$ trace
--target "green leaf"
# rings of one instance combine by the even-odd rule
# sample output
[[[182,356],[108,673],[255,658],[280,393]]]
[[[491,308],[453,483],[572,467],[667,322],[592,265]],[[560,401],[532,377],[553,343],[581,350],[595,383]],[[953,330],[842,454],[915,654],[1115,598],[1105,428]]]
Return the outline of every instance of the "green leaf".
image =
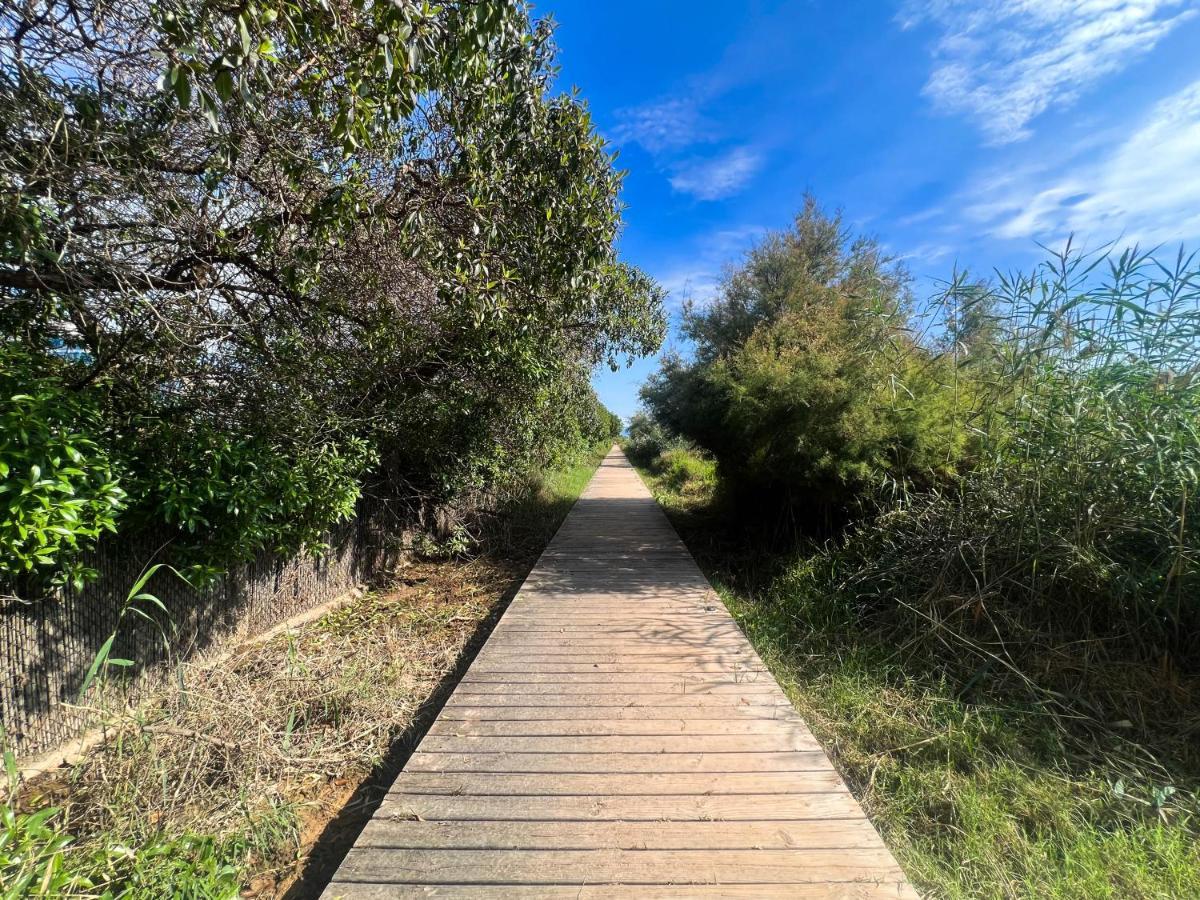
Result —
[[[221,69],[217,73],[214,79],[214,86],[218,95],[223,102],[228,103],[232,99],[234,92],[234,82],[232,72],[228,69]]]
[[[250,33],[247,14],[244,12],[238,15],[237,21],[242,52],[244,56],[249,54],[253,43]]]
[[[116,636],[115,630],[103,644],[97,653],[84,677],[78,696],[81,703],[100,668],[107,660]]]
[[[191,82],[190,71],[181,67],[178,72],[178,75],[174,83],[174,91],[177,101],[182,109],[187,109],[190,105],[192,97]]]

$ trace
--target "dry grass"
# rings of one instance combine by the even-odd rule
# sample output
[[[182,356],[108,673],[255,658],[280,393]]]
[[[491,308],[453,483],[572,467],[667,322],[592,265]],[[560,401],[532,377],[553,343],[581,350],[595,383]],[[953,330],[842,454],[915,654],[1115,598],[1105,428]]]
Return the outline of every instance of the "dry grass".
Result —
[[[25,786],[20,803],[28,809],[52,804],[63,808],[63,826],[80,838],[74,852],[86,853],[93,841],[123,839],[135,847],[156,833],[236,836],[244,846],[244,871],[258,896],[279,896],[297,873],[311,842],[346,796],[390,754],[405,753],[404,742],[419,738],[422,711],[439,699],[439,688],[462,664],[464,652],[525,571],[521,565],[482,559],[417,564],[404,569],[390,588],[361,597],[290,634],[239,649],[221,661],[180,666],[180,683],[117,719],[109,742],[74,768]]]

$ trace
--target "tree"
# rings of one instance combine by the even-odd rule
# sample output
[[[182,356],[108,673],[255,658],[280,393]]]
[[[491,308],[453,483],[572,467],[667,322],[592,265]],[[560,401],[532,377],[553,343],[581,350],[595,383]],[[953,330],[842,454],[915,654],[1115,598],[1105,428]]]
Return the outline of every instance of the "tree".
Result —
[[[810,196],[790,230],[769,236],[749,253],[742,267],[730,271],[714,304],[685,309],[684,331],[696,345],[693,359],[669,356],[643,389],[643,399],[659,423],[714,453],[724,476],[743,498],[783,509],[791,516],[822,528],[842,520],[859,500],[883,486],[926,484],[948,473],[962,450],[963,436],[947,406],[954,398],[934,371],[945,363],[915,343],[908,331],[909,276],[873,239],[851,235],[838,215],[827,215]]]
[[[532,21],[524,3],[265,3],[247,7],[167,1],[144,5],[53,2],[5,6],[0,61],[0,167],[5,187],[0,216],[0,336],[38,377],[99,399],[96,420],[74,423],[111,457],[129,495],[128,528],[169,524],[224,559],[312,544],[329,521],[350,512],[365,474],[440,502],[548,456],[557,442],[553,405],[576,396],[581,371],[656,348],[663,329],[660,290],[615,257],[621,175],[577,95],[551,95],[554,49],[549,23]]]

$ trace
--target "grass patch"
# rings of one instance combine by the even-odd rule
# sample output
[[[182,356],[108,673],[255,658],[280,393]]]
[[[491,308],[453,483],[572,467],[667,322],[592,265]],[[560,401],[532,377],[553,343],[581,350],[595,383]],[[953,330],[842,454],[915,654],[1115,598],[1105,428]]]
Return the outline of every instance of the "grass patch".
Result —
[[[290,632],[261,643],[250,642],[222,658],[180,664],[178,683],[132,708],[107,713],[108,741],[78,764],[24,784],[11,781],[0,827],[0,897],[226,898],[240,895],[279,897],[321,880],[314,868],[337,862],[326,854],[310,865],[314,844],[352,838],[373,803],[363,784],[375,778],[384,788],[417,742],[541,548],[587,482],[599,458],[594,453],[531,483],[527,495],[512,497],[510,531],[486,555],[418,560],[398,570],[386,585]],[[340,818],[341,835],[330,826]]]
[[[715,491],[681,490],[661,468],[641,471],[742,628],[822,743],[918,888],[936,897],[1174,898],[1200,896],[1200,812],[1195,801],[1200,775],[1180,745],[1195,741],[1197,716],[1172,740],[1123,738],[1121,722],[1106,730],[1074,725],[1004,679],[982,672],[966,677],[941,653],[859,619],[852,604],[838,588],[837,557],[817,548],[801,554],[768,551],[725,518]]]

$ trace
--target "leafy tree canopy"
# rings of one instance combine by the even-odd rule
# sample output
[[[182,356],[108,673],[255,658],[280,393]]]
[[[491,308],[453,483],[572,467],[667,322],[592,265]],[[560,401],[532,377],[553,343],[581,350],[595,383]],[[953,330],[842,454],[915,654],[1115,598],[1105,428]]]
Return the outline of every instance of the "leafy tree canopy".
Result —
[[[222,559],[311,544],[330,520],[349,513],[365,472],[415,496],[443,500],[503,478],[568,446],[596,407],[585,378],[593,365],[656,350],[664,328],[659,287],[615,257],[621,175],[578,96],[553,94],[553,29],[518,2],[269,2],[235,6],[165,0],[148,4],[38,2],[4,6],[0,50],[0,327],[9,375],[88,398],[89,418],[61,424],[93,441],[129,496],[122,523],[147,528],[167,523],[198,546],[219,539]]]

